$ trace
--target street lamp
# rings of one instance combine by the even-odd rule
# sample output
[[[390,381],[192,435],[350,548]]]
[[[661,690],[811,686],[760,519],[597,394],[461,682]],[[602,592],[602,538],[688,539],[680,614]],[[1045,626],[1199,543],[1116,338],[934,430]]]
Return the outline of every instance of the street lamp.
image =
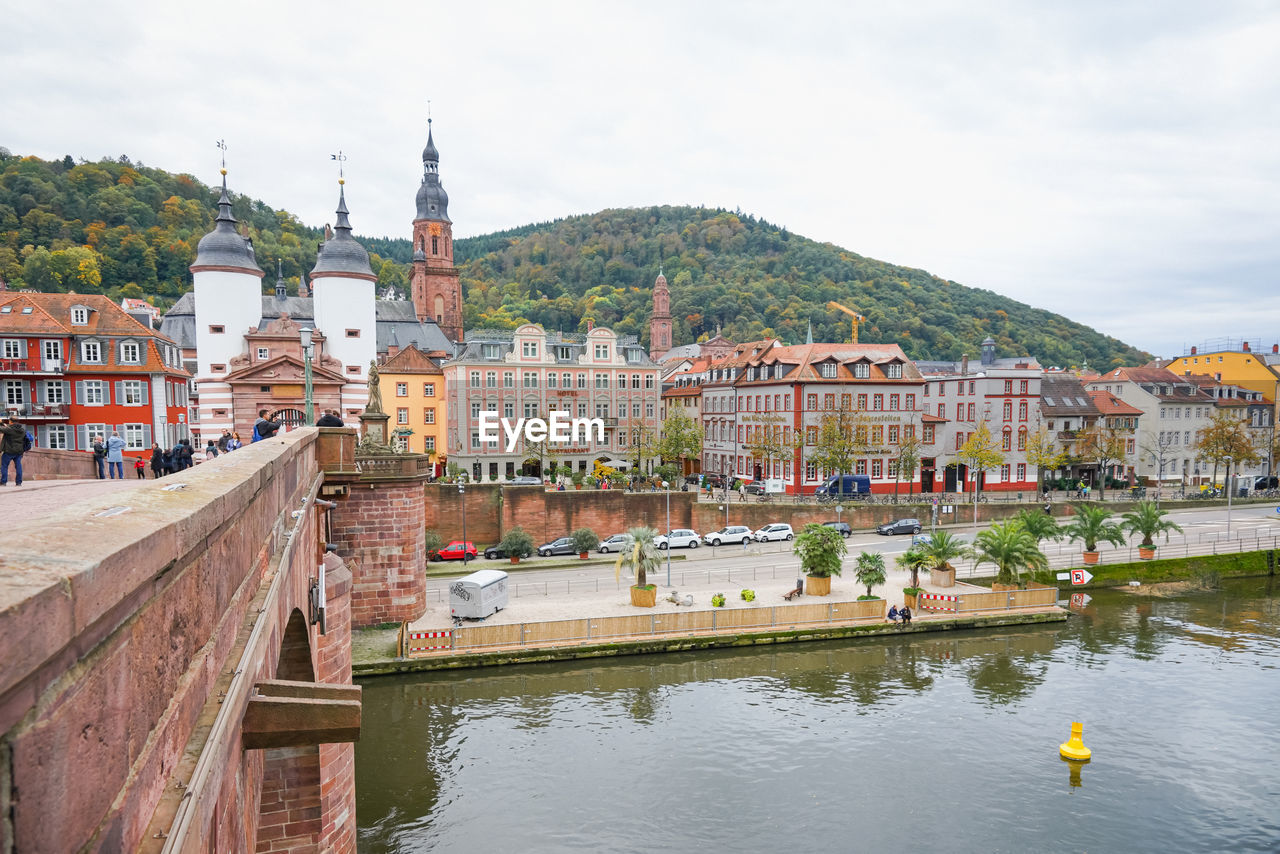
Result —
[[[311,327],[304,327],[299,331],[304,361],[305,424],[310,425],[314,423],[314,411],[312,381],[313,331]]]
[[[465,511],[465,486],[463,482],[459,481],[458,486],[458,493],[460,497],[462,528],[462,556],[464,570],[465,569],[467,558],[466,518]]]
[[[670,500],[670,495],[669,482],[665,480],[661,483],[666,493],[666,521],[668,541],[666,550],[667,566],[667,587],[671,587],[671,551]]]

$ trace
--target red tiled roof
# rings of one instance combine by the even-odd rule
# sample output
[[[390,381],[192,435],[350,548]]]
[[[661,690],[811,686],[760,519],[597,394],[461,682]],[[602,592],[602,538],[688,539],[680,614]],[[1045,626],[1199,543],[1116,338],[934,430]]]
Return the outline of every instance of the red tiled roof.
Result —
[[[1086,393],[1092,398],[1094,404],[1102,415],[1106,416],[1123,415],[1130,415],[1139,416],[1143,414],[1142,410],[1122,401],[1113,394],[1104,390],[1091,390]]]

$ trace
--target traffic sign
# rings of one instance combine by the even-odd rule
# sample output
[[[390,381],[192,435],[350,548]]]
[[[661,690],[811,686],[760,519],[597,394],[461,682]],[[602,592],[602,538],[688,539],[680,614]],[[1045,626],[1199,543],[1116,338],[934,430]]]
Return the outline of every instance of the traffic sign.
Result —
[[[1071,577],[1071,573],[1063,571],[1056,574],[1056,580],[1069,580]]]
[[[1071,585],[1076,586],[1087,584],[1094,577],[1086,569],[1080,568],[1071,570]]]

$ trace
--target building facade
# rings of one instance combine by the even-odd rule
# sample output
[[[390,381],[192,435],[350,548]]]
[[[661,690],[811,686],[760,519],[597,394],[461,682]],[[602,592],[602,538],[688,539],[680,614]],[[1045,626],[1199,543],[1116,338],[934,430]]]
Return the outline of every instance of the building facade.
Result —
[[[447,417],[444,374],[437,362],[440,356],[433,358],[412,344],[404,349],[392,348],[379,369],[379,382],[384,408],[390,417],[389,430],[393,447],[400,451],[425,454],[433,458],[437,477],[443,472],[446,459]]]
[[[476,481],[499,481],[523,474],[542,475],[552,462],[588,474],[596,461],[628,461],[644,451],[644,434],[655,435],[659,428],[658,368],[634,337],[619,337],[608,328],[596,327],[581,335],[549,333],[534,324],[524,324],[512,332],[480,331],[469,333],[459,355],[441,365],[445,377],[448,460]],[[592,433],[588,440],[561,445],[528,443],[522,439],[509,451],[505,434],[492,441],[481,441],[481,421],[492,416],[514,424],[521,418],[550,418],[558,412],[569,418],[601,419],[604,426],[602,438]],[[641,460],[641,468],[653,465],[652,454]]]

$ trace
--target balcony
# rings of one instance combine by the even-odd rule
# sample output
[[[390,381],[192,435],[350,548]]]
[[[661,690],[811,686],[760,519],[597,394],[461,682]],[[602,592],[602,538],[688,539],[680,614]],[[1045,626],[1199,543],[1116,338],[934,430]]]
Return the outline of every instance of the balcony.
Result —
[[[24,404],[9,404],[3,407],[3,411],[10,416],[25,420],[59,420],[68,418],[69,408],[67,404]]]
[[[0,359],[0,373],[17,374],[60,374],[66,371],[66,363],[60,359],[43,359],[32,357],[24,359]]]

